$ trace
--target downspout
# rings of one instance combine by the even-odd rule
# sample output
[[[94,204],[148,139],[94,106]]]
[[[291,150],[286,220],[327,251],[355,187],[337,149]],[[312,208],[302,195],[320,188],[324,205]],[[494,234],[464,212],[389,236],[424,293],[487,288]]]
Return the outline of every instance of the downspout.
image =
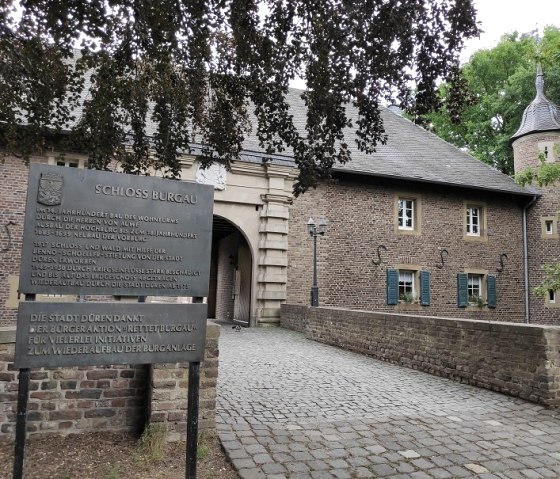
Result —
[[[523,218],[522,225],[523,233],[523,255],[524,277],[525,313],[525,317],[524,322],[529,325],[530,321],[529,294],[529,277],[528,254],[527,220],[527,216],[529,208],[539,199],[539,195],[534,195],[531,200],[523,209]]]

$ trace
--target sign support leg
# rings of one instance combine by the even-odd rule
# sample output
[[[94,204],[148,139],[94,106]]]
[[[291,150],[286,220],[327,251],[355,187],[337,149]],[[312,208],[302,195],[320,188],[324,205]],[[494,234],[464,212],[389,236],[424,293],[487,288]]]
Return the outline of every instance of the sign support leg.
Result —
[[[26,435],[27,414],[28,398],[30,378],[30,368],[19,369],[18,401],[17,406],[16,431],[14,456],[13,479],[21,479],[23,476],[23,470],[25,449]]]
[[[200,371],[200,362],[191,362],[189,366],[187,417],[186,462],[186,479],[196,479],[197,475],[197,453],[198,431],[199,395]]]
[[[29,390],[30,378],[30,368],[23,368],[19,370],[17,412],[16,420],[15,441],[13,473],[13,479],[22,479],[24,462],[26,436],[27,414]],[[35,301],[35,294],[28,294],[24,297],[26,301]]]

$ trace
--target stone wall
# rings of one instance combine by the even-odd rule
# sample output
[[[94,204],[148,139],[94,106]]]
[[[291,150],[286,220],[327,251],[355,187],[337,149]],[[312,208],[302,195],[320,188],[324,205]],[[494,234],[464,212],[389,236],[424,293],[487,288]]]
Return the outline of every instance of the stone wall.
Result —
[[[418,315],[459,317],[485,320],[524,322],[522,224],[522,202],[502,195],[431,185],[423,185],[388,180],[342,177],[335,183],[321,186],[302,195],[295,200],[290,211],[288,283],[287,304],[309,305],[310,288],[312,283],[313,245],[305,226],[310,216],[317,221],[323,216],[328,222],[326,235],[317,239],[318,279],[320,293],[320,305]],[[412,304],[387,305],[386,275],[389,268],[403,269],[414,268],[430,272],[431,278],[431,301],[429,306],[421,306],[418,301]],[[459,308],[457,304],[457,273],[478,272],[495,275],[497,288],[497,305],[496,309],[474,306]],[[421,206],[417,219],[418,230],[412,233],[398,231],[395,204],[398,196],[416,198]],[[465,237],[466,203],[484,204],[485,226],[482,238]],[[506,254],[503,271],[499,272],[501,254]]]
[[[85,367],[42,369],[35,369],[31,371],[27,429],[30,434],[54,433],[58,434],[81,433],[92,431],[127,431],[133,433],[139,433],[147,422],[163,423],[167,427],[169,440],[177,440],[186,430],[186,415],[188,376],[188,364],[172,365],[155,364],[152,369],[149,365],[117,365],[105,367]],[[15,327],[0,328],[0,442],[13,440],[17,407],[18,374],[13,365],[15,345]],[[216,382],[218,371],[218,351],[219,325],[208,323],[205,358],[201,366],[199,429],[213,429],[215,425]]]
[[[282,325],[286,327],[296,322],[299,314],[302,323],[306,324],[305,333],[308,338],[429,373],[525,399],[552,407],[560,407],[560,327],[543,325],[530,325],[430,317],[330,308],[295,307],[287,305],[282,308]]]

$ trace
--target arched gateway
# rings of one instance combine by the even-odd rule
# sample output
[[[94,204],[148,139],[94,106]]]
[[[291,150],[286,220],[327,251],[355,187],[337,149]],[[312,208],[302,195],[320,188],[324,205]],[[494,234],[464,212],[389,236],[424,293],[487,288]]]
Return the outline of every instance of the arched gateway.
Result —
[[[286,300],[287,264],[289,206],[292,200],[292,188],[297,172],[292,159],[275,157],[263,164],[262,157],[245,155],[242,161],[236,162],[228,172],[222,165],[215,164],[206,170],[202,168],[194,156],[183,160],[182,179],[212,185],[215,189],[210,289],[208,299],[209,318],[226,319],[250,326],[279,321],[280,304]]]

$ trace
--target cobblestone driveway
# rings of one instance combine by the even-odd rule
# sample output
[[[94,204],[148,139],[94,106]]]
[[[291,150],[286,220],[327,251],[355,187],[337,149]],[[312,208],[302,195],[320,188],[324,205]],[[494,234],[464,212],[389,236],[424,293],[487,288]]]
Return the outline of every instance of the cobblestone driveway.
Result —
[[[239,332],[224,324],[221,334],[217,416],[219,434],[225,449],[243,479],[350,478],[435,479],[472,477],[487,478],[560,478],[560,418],[557,412],[492,392],[464,385],[306,340],[301,334],[277,328],[244,329]]]

